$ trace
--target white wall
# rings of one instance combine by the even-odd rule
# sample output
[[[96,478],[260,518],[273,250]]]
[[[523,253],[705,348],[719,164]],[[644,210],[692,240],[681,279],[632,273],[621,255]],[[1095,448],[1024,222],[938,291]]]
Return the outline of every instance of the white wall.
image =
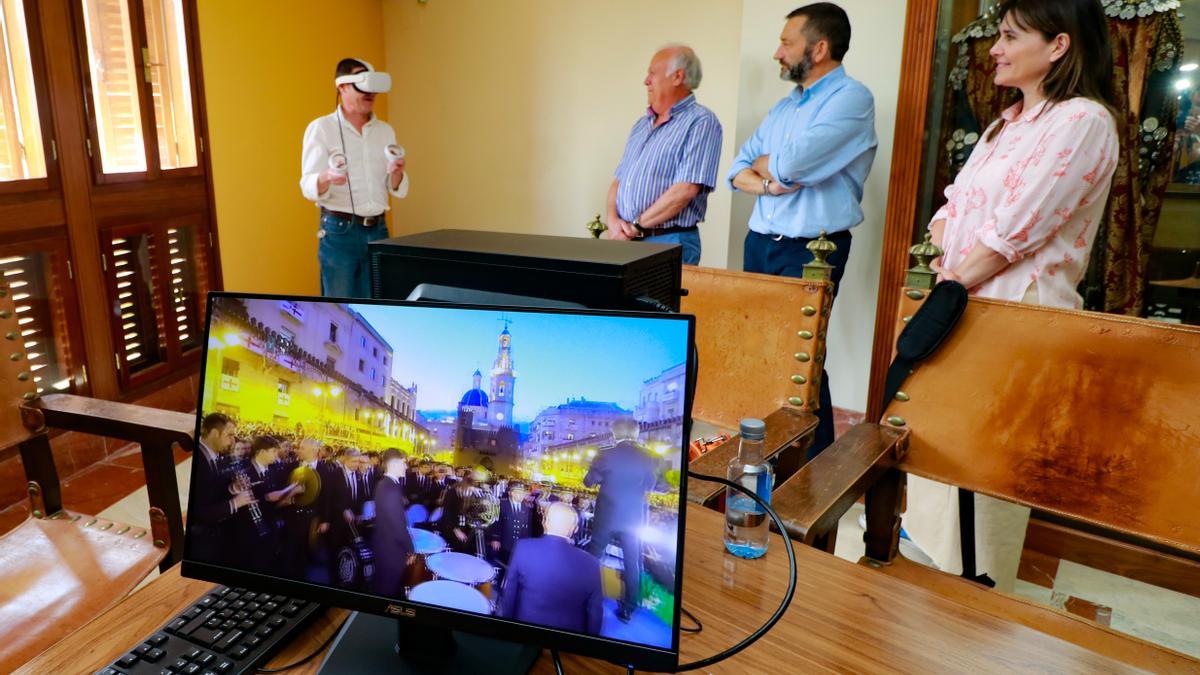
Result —
[[[701,59],[704,77],[696,98],[715,112],[725,128],[721,168],[732,162],[741,6],[738,0],[606,0],[598,3],[573,0],[433,0],[424,4],[409,0],[384,0],[384,32],[388,66],[395,84],[389,96],[390,121],[407,153],[412,188],[407,199],[393,202],[393,233],[402,234],[449,227],[588,237],[584,224],[604,211],[607,193],[628,132],[647,105],[643,80],[653,52],[667,42],[690,43]],[[720,188],[709,196],[707,221],[702,227],[703,265],[725,266],[728,243],[730,193]]]
[[[577,236],[585,236],[584,223],[600,212],[629,128],[646,107],[643,79],[651,54],[667,41],[691,43],[703,62],[704,80],[696,96],[721,119],[725,135],[719,174],[724,177],[738,148],[773,104],[789,90],[772,58],[786,14],[805,0],[504,0],[383,0],[386,67],[395,82],[388,101],[389,119],[407,150],[412,186],[408,199],[393,202],[392,232],[402,234],[450,227]],[[845,68],[874,92],[880,145],[864,198],[865,222],[855,229],[854,246],[831,323],[828,363],[835,406],[864,411],[865,406],[906,2],[902,0],[839,0],[850,16],[854,32]],[[703,265],[739,269],[751,200],[722,186],[710,195],[707,221],[702,227]]]
[[[872,171],[865,186],[863,205],[865,221],[853,230],[853,246],[832,317],[828,339],[827,367],[835,406],[857,411],[866,409],[875,310],[896,109],[906,0],[837,0],[849,16],[852,27],[851,45],[844,62],[847,73],[867,86],[874,95],[879,146]],[[771,107],[790,90],[790,85],[778,78],[779,65],[772,58],[787,13],[805,3],[800,0],[744,0],[741,25],[740,68],[736,128],[736,145],[739,149]],[[741,269],[743,239],[754,198],[739,193],[733,197],[729,242],[729,268]]]

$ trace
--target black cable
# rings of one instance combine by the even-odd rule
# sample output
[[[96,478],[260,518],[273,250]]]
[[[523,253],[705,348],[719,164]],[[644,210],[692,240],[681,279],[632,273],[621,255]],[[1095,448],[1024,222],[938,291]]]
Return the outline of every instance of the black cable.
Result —
[[[555,648],[550,650],[555,669],[556,675],[564,675],[564,672],[562,664],[559,653]]]
[[[789,564],[789,576],[787,589],[779,606],[772,616],[760,627],[740,642],[717,654],[707,658],[679,665],[674,672],[681,672],[706,667],[726,659],[745,649],[763,636],[780,620],[790,604],[794,596],[797,577],[797,569],[794,551],[784,522],[766,501],[749,489],[737,483],[723,478],[696,473],[689,470],[687,474],[689,478],[719,483],[743,493],[753,499],[772,519],[783,535]]]
[[[347,155],[342,126],[342,118],[340,114],[340,91],[335,99],[339,136],[342,148],[342,153],[346,158],[346,172],[347,186],[351,204],[351,210],[352,216],[357,216],[356,209],[354,202],[352,184],[350,178],[350,170],[348,154]]]
[[[703,625],[691,612],[684,607],[680,608],[682,614],[686,616],[697,625],[695,628],[689,628],[681,625],[679,629],[683,632],[692,633],[700,633],[703,629]]]
[[[260,668],[256,669],[256,673],[278,673],[286,671],[304,664],[313,659],[326,649],[333,640],[341,631],[350,617],[349,613],[332,633],[313,652],[301,659],[285,666],[272,669]]]

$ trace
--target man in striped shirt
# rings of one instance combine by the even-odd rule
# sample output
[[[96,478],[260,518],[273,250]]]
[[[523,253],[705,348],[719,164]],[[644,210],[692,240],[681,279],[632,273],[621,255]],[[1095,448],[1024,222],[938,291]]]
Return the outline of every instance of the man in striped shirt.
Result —
[[[633,126],[609,192],[607,204],[608,238],[680,244],[683,248],[683,263],[699,264],[701,248],[698,226],[705,216],[708,193],[715,189],[723,129],[714,113],[697,102],[693,92],[701,82],[700,62],[692,49],[683,45],[669,45],[653,55],[645,82],[649,106],[646,113]]]

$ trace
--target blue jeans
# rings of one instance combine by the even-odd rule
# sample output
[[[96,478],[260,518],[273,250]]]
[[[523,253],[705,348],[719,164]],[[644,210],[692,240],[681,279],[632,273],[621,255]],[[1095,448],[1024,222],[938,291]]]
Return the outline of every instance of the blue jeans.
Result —
[[[701,243],[698,228],[694,228],[690,230],[679,231],[655,236],[646,236],[642,241],[660,244],[679,244],[683,247],[682,260],[683,264],[695,265],[699,263],[701,255]]]
[[[777,240],[772,236],[749,231],[745,240],[743,271],[801,278],[803,271],[803,266],[813,260],[813,254],[806,247],[810,239],[801,238]],[[835,432],[831,395],[827,370],[823,370],[821,379],[817,414],[818,424],[807,458],[811,460],[833,442]],[[830,299],[831,307],[847,263],[853,237],[848,230],[826,236],[838,249],[825,260],[834,267],[830,276],[833,283],[833,295]]]
[[[321,231],[325,234],[319,239],[318,260],[320,267],[321,296],[344,298],[371,298],[370,269],[367,243],[388,237],[388,231],[383,216],[379,216],[379,221],[370,227],[352,223],[349,219],[323,212],[320,219]]]

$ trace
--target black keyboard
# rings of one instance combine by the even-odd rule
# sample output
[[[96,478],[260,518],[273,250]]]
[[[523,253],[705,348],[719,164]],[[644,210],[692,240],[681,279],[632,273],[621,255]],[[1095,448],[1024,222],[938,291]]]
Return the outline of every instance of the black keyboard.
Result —
[[[317,603],[239,588],[216,586],[189,608],[106,667],[98,671],[102,675],[132,674],[177,675],[232,675],[252,672],[289,641],[295,631],[303,627],[321,608]]]

